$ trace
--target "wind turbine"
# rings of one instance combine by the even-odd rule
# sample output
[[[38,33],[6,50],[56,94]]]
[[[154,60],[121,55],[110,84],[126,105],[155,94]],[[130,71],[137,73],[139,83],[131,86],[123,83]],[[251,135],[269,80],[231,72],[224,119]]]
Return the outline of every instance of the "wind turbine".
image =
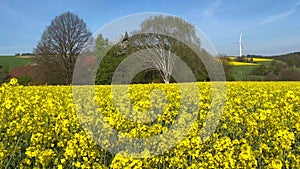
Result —
[[[240,38],[238,42],[240,47],[240,57],[244,56],[243,55],[243,50],[242,37],[242,31],[240,34]]]

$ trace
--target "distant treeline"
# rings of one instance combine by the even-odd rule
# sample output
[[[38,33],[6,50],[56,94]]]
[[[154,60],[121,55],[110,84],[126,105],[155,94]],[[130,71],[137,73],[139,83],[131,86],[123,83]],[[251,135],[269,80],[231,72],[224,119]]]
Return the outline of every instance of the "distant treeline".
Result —
[[[32,53],[15,53],[15,56],[31,56],[35,54]]]
[[[292,53],[282,55],[274,56],[273,56],[270,58],[280,60],[284,62],[289,66],[287,67],[296,67],[300,68],[300,52],[296,52]]]
[[[255,75],[265,76],[264,80],[271,81],[300,81],[300,52],[296,52],[294,53],[290,53],[282,55],[268,57],[274,59],[271,63],[270,65],[261,65],[258,67],[254,69],[252,73]]]
[[[270,56],[260,55],[251,54],[245,55],[249,58],[268,58],[277,59],[281,60],[281,59],[285,60],[289,58],[299,57],[300,56],[300,52],[293,52],[289,53],[280,55],[274,55]]]

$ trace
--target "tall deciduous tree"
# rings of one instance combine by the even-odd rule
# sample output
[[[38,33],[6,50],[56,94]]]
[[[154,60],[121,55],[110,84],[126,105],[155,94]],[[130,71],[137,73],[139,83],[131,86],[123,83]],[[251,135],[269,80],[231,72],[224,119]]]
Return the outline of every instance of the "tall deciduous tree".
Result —
[[[76,15],[70,12],[67,12],[55,17],[51,22],[50,25],[46,27],[36,48],[35,49],[36,59],[35,59],[41,74],[41,80],[46,83],[51,84],[70,84],[72,80],[73,71],[77,57],[80,53],[91,34],[85,22],[80,18]]]
[[[112,82],[112,78],[115,71],[124,59],[131,55],[134,55],[138,57],[137,62],[133,64],[148,64],[142,67],[148,69],[138,73],[130,83],[138,83],[161,82],[169,83],[175,81],[174,72],[179,59],[181,59],[190,69],[194,75],[196,81],[205,81],[210,80],[207,71],[204,66],[203,60],[206,60],[206,63],[214,61],[208,52],[201,48],[200,38],[197,36],[195,27],[191,24],[177,17],[157,15],[158,16],[149,17],[140,24],[140,28],[128,34],[126,31],[116,45],[113,46],[107,53],[101,62],[98,69],[96,79],[96,84],[109,84]],[[124,75],[132,73],[130,68],[127,70],[122,71]],[[201,55],[201,58],[197,57]],[[190,79],[186,79],[188,82]],[[122,83],[128,83],[127,81]]]
[[[169,83],[171,79],[174,66],[175,66],[175,59],[173,53],[177,55],[183,59],[186,57],[185,62],[188,62],[192,60],[191,64],[189,65],[195,72],[193,73],[197,74],[197,67],[203,67],[201,62],[189,47],[191,47],[191,45],[193,49],[200,49],[200,38],[196,35],[196,31],[194,26],[180,18],[171,16],[156,15],[149,18],[142,22],[139,30],[133,32],[134,36],[128,39],[132,40],[131,44],[135,46],[139,50],[145,49],[149,52],[139,53],[139,57],[145,61],[145,63],[150,65],[157,70],[165,83]],[[190,65],[195,63],[197,65]],[[197,80],[201,80],[198,77]],[[202,71],[205,72],[204,68]]]

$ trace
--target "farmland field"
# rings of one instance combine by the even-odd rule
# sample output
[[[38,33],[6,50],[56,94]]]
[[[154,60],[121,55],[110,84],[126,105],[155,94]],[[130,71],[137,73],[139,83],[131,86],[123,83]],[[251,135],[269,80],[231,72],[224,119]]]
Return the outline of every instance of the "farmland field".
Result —
[[[0,56],[0,65],[4,66],[8,66],[9,68],[9,70],[11,70],[15,67],[20,66],[27,65],[32,63],[32,58],[21,58],[14,56]]]
[[[231,61],[229,63],[232,67],[233,76],[236,81],[242,81],[254,79],[259,80],[264,80],[265,76],[262,76],[252,75],[252,71],[256,68],[261,65],[269,66],[274,59],[264,58],[253,58],[254,63],[240,62],[234,61],[234,59],[235,58],[231,57]]]
[[[211,108],[211,84],[207,82],[195,83],[199,88],[199,98],[181,105],[182,97],[176,84],[162,84],[130,85],[129,90],[130,95],[124,95],[120,94],[118,99],[128,96],[134,108],[135,113],[137,109],[146,113],[139,116],[141,121],[146,120],[153,116],[155,120],[143,123],[139,122],[128,114],[120,112],[119,110],[128,110],[125,104],[120,103],[118,110],[112,98],[111,86],[95,86],[95,103],[97,108],[92,104],[83,104],[86,92],[76,93],[83,97],[73,97],[72,86],[19,86],[14,78],[9,84],[5,84],[0,87],[0,164],[5,168],[31,168],[35,167],[40,168],[279,168],[300,168],[300,82],[227,82],[226,102],[221,119],[212,135],[206,139],[202,141],[203,132],[202,127],[210,124],[204,123]],[[139,138],[147,138],[167,132],[175,121],[181,107],[185,112],[192,111],[194,106],[198,105],[197,115],[185,137],[174,146],[160,154],[143,158],[134,158],[126,157],[122,151],[118,153],[111,153],[108,148],[116,145],[122,137]],[[112,141],[110,132],[106,131],[109,126],[121,134]],[[186,124],[191,120],[189,113],[179,119],[179,124]],[[151,149],[145,148],[140,151],[144,154],[151,154]],[[153,142],[153,147],[158,146],[163,147],[163,144]],[[154,90],[162,91],[164,97],[160,97],[159,92],[150,92]],[[77,112],[84,109],[88,111],[83,114]],[[101,139],[101,146],[96,143]],[[84,130],[84,126],[89,128],[91,130]],[[165,110],[158,114],[158,110]],[[91,138],[91,131],[95,139]]]
[[[258,65],[254,65],[248,66],[250,65],[245,65],[243,66],[233,66],[232,68],[234,79],[238,81],[246,80],[249,75],[251,75],[252,72],[254,68],[258,67]]]

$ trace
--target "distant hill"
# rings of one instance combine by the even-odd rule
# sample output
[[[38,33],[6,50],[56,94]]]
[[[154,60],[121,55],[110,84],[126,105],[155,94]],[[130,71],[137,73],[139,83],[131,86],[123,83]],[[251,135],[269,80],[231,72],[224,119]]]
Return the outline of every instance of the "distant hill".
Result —
[[[298,80],[300,77],[300,52],[294,52],[296,53],[291,53],[280,55],[267,56],[257,55],[247,55],[246,59],[252,58],[252,62],[238,61],[244,59],[239,57],[229,57],[229,63],[232,68],[232,72],[234,79],[238,81],[243,80],[249,81],[256,80],[273,80],[277,81],[288,80]]]
[[[300,52],[292,52],[294,53],[289,53],[281,55],[274,55],[270,57],[292,57],[299,56],[300,54]]]
[[[300,52],[294,52],[296,53],[291,53],[282,55],[272,56],[273,60],[274,59],[280,60],[288,64],[289,67],[293,67],[294,66],[299,68],[300,66]]]

